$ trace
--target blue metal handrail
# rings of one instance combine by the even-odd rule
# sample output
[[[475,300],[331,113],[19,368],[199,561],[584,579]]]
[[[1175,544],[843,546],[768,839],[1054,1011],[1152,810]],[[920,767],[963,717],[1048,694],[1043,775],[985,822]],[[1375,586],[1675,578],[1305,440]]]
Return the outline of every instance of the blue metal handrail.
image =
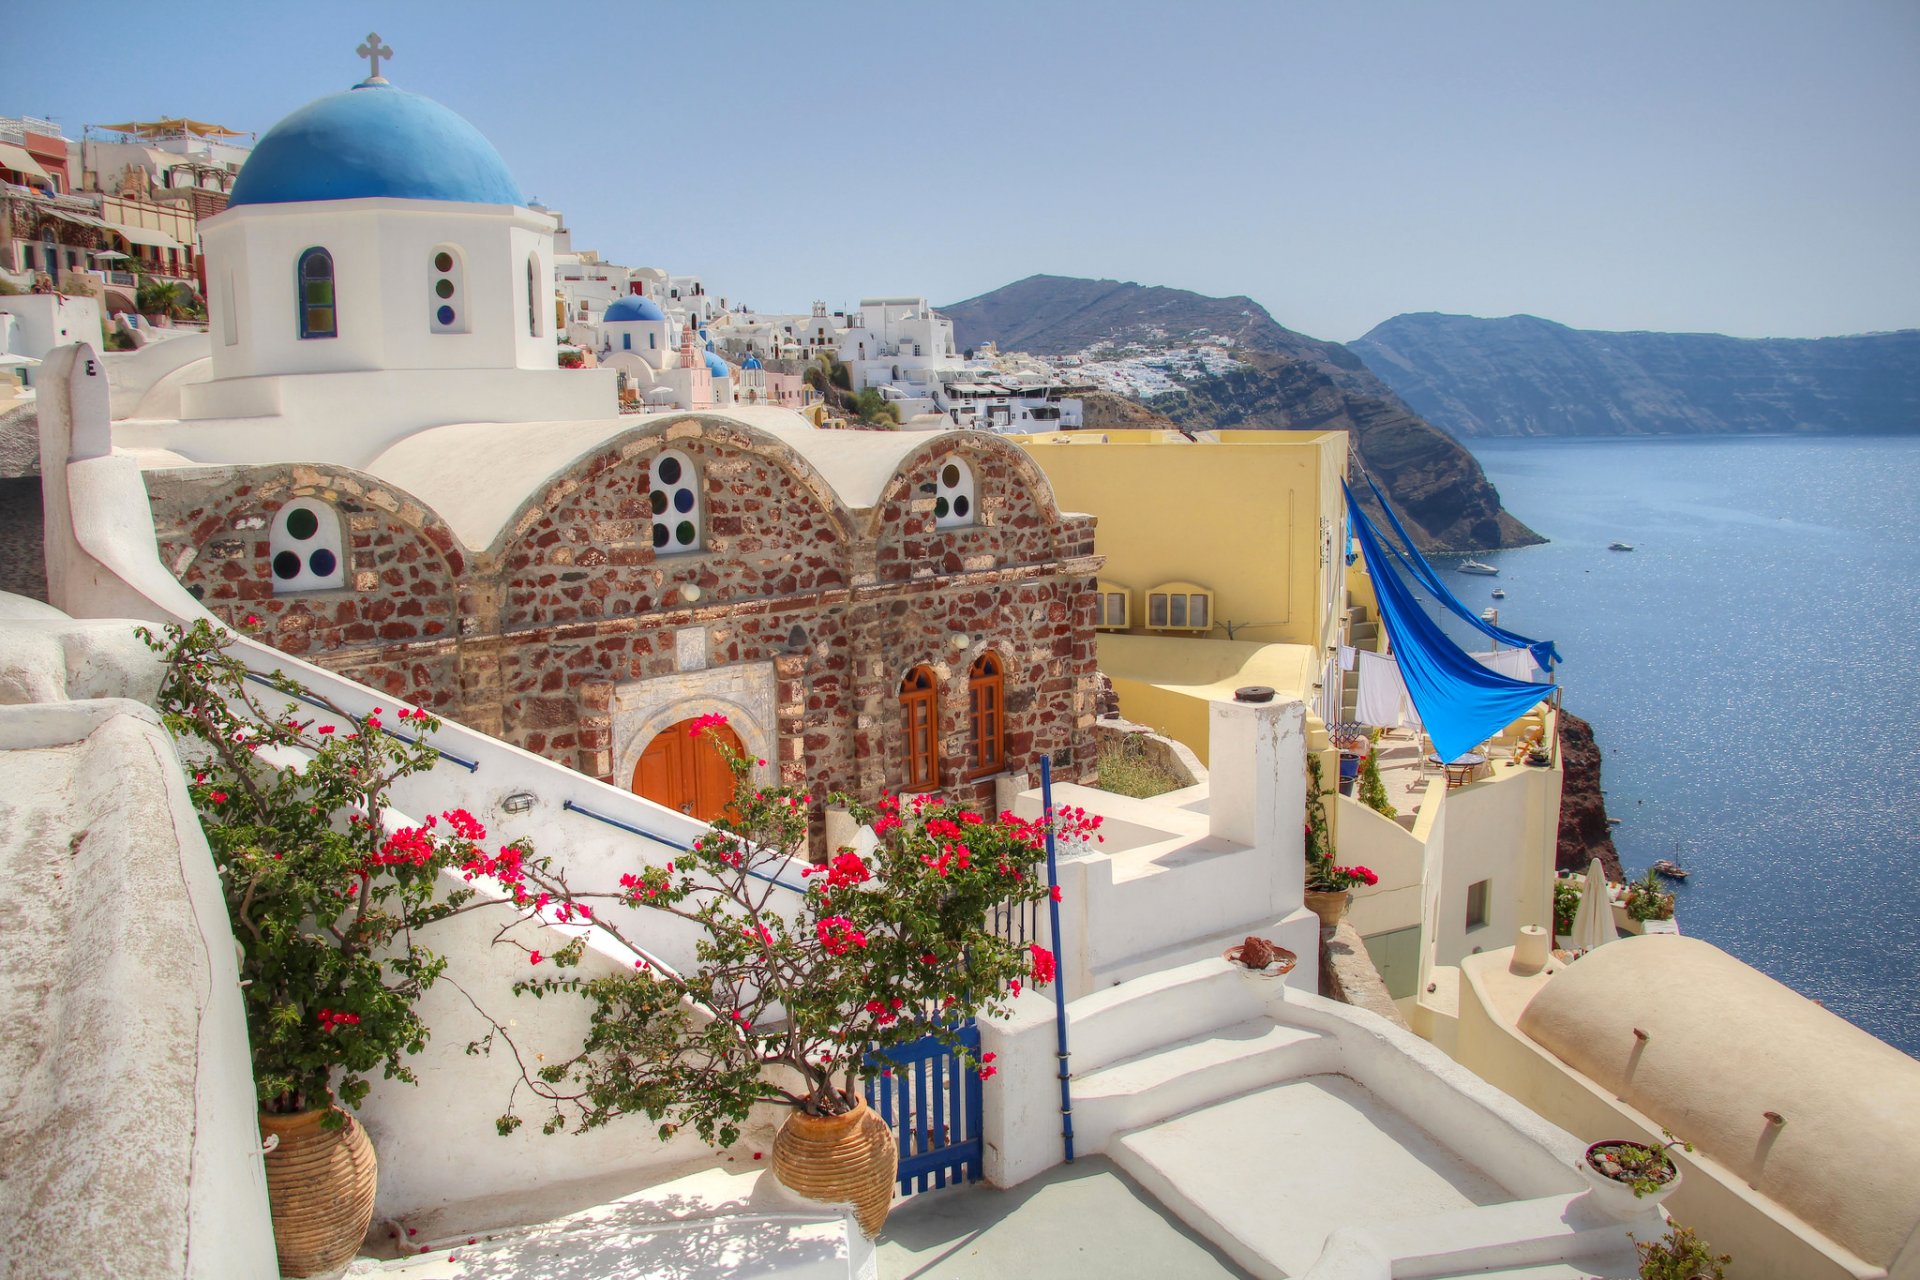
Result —
[[[295,700],[328,712],[339,714],[347,714],[323,701],[306,694],[287,691],[269,677],[250,671],[245,673],[247,679],[270,688]],[[470,772],[476,772],[480,766],[478,761],[463,757],[431,744],[426,744],[427,748],[441,758],[466,769]],[[419,739],[381,725],[378,731],[409,745],[419,745]]]
[[[1065,976],[1061,958],[1061,933],[1059,903],[1054,891],[1058,884],[1053,798],[1052,794],[1050,757],[1042,754],[1040,762],[1051,932],[1050,942],[1054,960],[1055,977],[1054,990],[1058,1069],[1061,1099],[1062,1131],[1065,1164],[1074,1163],[1074,1141],[1072,1120],[1070,1055],[1068,1045],[1068,1023],[1064,997]]]
[[[570,799],[563,802],[563,810],[575,812],[630,833],[635,834],[682,852],[691,852],[691,845],[645,829],[639,826],[583,806]],[[806,892],[805,887],[781,879],[774,875],[748,868],[747,875],[802,895]]]

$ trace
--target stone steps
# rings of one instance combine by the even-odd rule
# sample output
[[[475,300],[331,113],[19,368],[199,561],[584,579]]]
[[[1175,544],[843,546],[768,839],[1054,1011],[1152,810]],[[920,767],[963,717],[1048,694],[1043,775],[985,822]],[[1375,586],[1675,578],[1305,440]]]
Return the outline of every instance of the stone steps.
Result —
[[[1337,1055],[1337,1045],[1317,1032],[1281,1025],[1263,1017],[1219,1028],[1076,1077],[1072,1086],[1076,1139],[1088,1150],[1107,1150],[1116,1135],[1300,1074],[1329,1069]],[[1230,974],[1237,981],[1247,981],[1240,974]]]
[[[1085,1077],[1115,1063],[1261,1015],[1266,1003],[1244,977],[1219,960],[1216,949],[1209,959],[1155,971],[1116,987],[1109,987],[1072,1002],[1070,1039],[1075,1077]]]

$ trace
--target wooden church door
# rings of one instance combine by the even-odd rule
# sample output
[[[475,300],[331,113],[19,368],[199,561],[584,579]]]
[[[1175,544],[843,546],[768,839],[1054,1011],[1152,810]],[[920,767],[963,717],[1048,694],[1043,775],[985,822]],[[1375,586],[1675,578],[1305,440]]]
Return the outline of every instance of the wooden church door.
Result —
[[[631,789],[649,800],[678,810],[706,823],[714,820],[727,809],[733,797],[734,777],[719,749],[706,731],[694,736],[689,731],[694,721],[690,718],[668,727],[651,740],[636,766]],[[718,738],[737,754],[745,755],[743,744],[731,727],[718,726]]]

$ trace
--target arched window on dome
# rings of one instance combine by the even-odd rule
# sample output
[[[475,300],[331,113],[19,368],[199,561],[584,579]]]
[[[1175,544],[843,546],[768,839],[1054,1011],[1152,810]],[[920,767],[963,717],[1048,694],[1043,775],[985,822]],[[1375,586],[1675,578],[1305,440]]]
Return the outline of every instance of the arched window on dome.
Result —
[[[329,252],[324,247],[312,247],[302,253],[298,261],[297,273],[300,339],[337,338],[337,310],[333,261]]]
[[[456,246],[442,244],[431,251],[429,263],[429,307],[431,332],[435,334],[464,334],[470,331],[467,301],[464,296],[464,266],[462,253]]]
[[[1004,714],[1004,671],[1002,661],[996,653],[988,650],[973,663],[969,679],[970,777],[976,778],[1000,772],[1004,767],[1005,719]]]
[[[331,506],[313,499],[299,499],[285,505],[275,514],[270,531],[269,551],[274,593],[279,594],[339,589],[345,585],[339,516]]]
[[[934,506],[937,528],[952,528],[970,526],[975,523],[975,502],[974,479],[969,465],[957,456],[942,462],[939,473]]]
[[[691,460],[681,452],[663,451],[653,462],[649,500],[652,514],[652,543],[657,556],[702,550],[702,508],[699,475]]]
[[[900,691],[906,752],[905,779],[901,790],[911,792],[933,790],[938,784],[938,725],[937,680],[930,666],[921,665],[909,672],[902,684]]]

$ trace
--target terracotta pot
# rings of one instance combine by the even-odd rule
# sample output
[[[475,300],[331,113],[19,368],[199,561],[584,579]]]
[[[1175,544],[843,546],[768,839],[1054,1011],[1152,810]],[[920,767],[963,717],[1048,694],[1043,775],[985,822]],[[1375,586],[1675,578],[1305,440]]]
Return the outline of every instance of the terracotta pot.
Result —
[[[363,1127],[348,1115],[343,1126],[329,1131],[321,1126],[331,1107],[287,1115],[259,1114],[259,1126],[263,1141],[277,1137],[277,1145],[264,1156],[274,1235],[281,1273],[287,1277],[306,1277],[340,1269],[355,1258],[367,1232],[373,1211],[377,1178],[377,1158]]]
[[[1677,1189],[1681,1181],[1681,1172],[1677,1164],[1672,1164],[1674,1177],[1657,1190],[1643,1195],[1636,1193],[1633,1187],[1610,1176],[1592,1162],[1596,1149],[1632,1140],[1610,1139],[1590,1145],[1577,1165],[1588,1184],[1594,1205],[1611,1218],[1624,1221],[1656,1207]]]
[[[860,1099],[851,1111],[837,1116],[812,1116],[796,1111],[784,1123],[773,1143],[772,1171],[781,1184],[802,1197],[830,1204],[853,1204],[862,1231],[870,1238],[878,1233],[890,1210],[897,1173],[897,1145],[891,1129]]]
[[[1345,890],[1331,891],[1317,891],[1309,890],[1304,893],[1304,905],[1319,917],[1323,928],[1330,929],[1337,927],[1346,914],[1351,896],[1350,891]]]

